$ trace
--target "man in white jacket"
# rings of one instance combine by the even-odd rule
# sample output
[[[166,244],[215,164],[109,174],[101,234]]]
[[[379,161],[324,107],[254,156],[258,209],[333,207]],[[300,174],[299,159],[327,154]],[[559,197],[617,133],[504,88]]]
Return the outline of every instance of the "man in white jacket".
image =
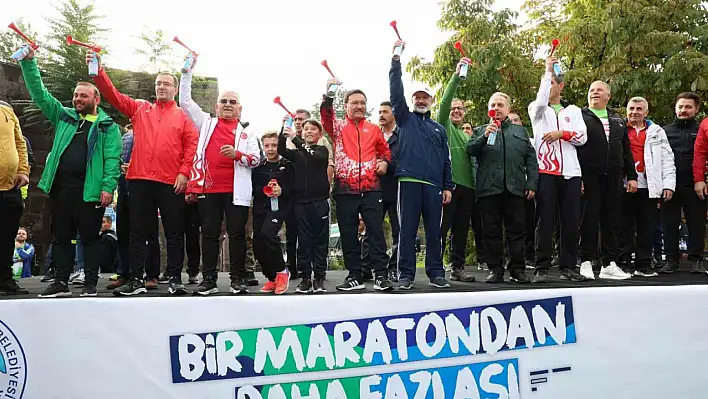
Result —
[[[536,198],[538,219],[536,233],[536,263],[534,283],[544,283],[548,281],[548,270],[551,264],[552,252],[552,238],[555,228],[556,215],[559,215],[560,231],[560,261],[561,279],[576,282],[581,282],[587,279],[576,270],[577,257],[578,235],[581,207],[581,170],[576,151],[576,147],[584,145],[587,140],[587,130],[579,107],[561,102],[561,94],[564,84],[562,78],[553,74],[553,64],[557,62],[556,57],[549,57],[546,61],[546,71],[541,81],[536,100],[528,106],[534,134],[534,146],[536,150],[539,169],[539,182]]]
[[[657,223],[657,205],[659,200],[668,201],[672,198],[676,183],[676,171],[673,152],[663,129],[658,125],[647,119],[649,108],[647,100],[642,97],[635,97],[630,99],[627,105],[627,123],[629,140],[637,176],[638,190],[634,193],[627,192],[623,194],[622,209],[622,226],[620,259],[625,270],[631,269],[631,254],[635,251],[634,266],[634,276],[654,277],[659,275],[651,268],[654,234]]]
[[[252,197],[251,170],[260,164],[262,156],[258,138],[254,135],[244,131],[244,126],[239,119],[242,108],[239,97],[236,92],[228,91],[221,94],[215,107],[217,117],[212,117],[201,109],[191,98],[192,70],[181,75],[180,92],[180,106],[199,129],[199,139],[187,191],[187,201],[197,201],[201,221],[202,245],[203,280],[194,292],[195,295],[207,295],[218,292],[217,283],[217,261],[220,249],[219,240],[222,222],[226,220],[226,228],[229,239],[231,294],[247,293],[245,260],[246,250],[245,229]]]

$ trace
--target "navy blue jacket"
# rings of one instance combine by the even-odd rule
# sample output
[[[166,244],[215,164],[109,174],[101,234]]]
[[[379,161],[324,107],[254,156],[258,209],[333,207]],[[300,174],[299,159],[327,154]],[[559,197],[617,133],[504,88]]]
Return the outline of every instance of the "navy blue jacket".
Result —
[[[400,60],[392,60],[389,76],[390,82],[390,100],[393,106],[393,112],[399,129],[397,158],[395,176],[413,178],[428,182],[443,190],[451,190],[455,187],[452,182],[451,167],[448,144],[445,128],[430,117],[430,112],[423,114],[409,111],[405,98],[402,80],[402,73]]]

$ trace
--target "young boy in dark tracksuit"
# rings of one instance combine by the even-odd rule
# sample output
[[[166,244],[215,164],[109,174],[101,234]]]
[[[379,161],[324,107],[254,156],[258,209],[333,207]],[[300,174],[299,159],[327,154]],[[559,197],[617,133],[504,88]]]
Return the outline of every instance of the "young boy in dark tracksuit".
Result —
[[[263,135],[261,139],[266,157],[266,161],[260,166],[252,170],[253,204],[253,243],[254,255],[262,267],[262,272],[269,279],[260,292],[273,292],[280,295],[288,290],[290,275],[283,258],[278,234],[290,208],[290,201],[294,180],[294,167],[292,162],[278,155],[278,132],[271,132]],[[273,194],[269,196],[264,193],[264,187],[269,187]]]
[[[328,201],[330,187],[327,175],[328,159],[328,151],[326,147],[315,144],[324,131],[320,122],[309,120],[304,123],[302,138],[298,136],[289,128],[284,128],[281,132],[278,143],[278,153],[295,165],[294,183],[292,192],[293,204],[299,228],[298,233],[297,263],[303,277],[296,291],[300,293],[319,292],[325,292],[324,282],[327,265],[326,261],[328,241],[329,217],[329,205]],[[286,147],[286,135],[290,136],[297,149],[293,150]],[[314,268],[314,283],[312,278]]]

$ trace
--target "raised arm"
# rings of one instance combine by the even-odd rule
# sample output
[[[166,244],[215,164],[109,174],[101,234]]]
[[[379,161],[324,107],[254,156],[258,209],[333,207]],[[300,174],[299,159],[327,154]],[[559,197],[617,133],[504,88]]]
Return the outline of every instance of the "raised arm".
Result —
[[[120,134],[120,129],[117,124],[113,123],[107,130],[104,139],[103,147],[104,173],[102,181],[102,191],[113,194],[117,186],[120,175],[120,170],[122,150],[122,138]]]
[[[287,147],[287,137],[283,133],[283,129],[281,126],[281,130],[278,137],[278,151],[279,155],[280,155],[294,163],[295,161],[297,150],[289,149]]]
[[[30,58],[28,57],[20,61],[23,76],[27,89],[33,101],[39,108],[44,116],[51,122],[56,125],[64,112],[64,108],[60,102],[48,92],[42,81],[35,57]]]
[[[531,120],[534,121],[541,119],[549,103],[550,93],[552,82],[552,73],[547,71],[546,71],[543,76],[540,83],[536,98],[528,107],[528,112]]]
[[[335,126],[336,119],[336,115],[333,106],[333,99],[324,95],[320,107],[320,121],[325,131],[328,135],[333,138]]]
[[[389,75],[390,91],[390,100],[393,106],[393,110],[394,116],[398,124],[402,126],[409,114],[408,108],[406,103],[402,79],[402,72],[400,58],[396,59],[392,59]]]
[[[193,100],[191,95],[192,73],[190,70],[189,72],[182,74],[180,79],[179,102],[181,108],[194,123],[198,129],[201,129],[202,124],[210,119],[210,115],[202,110]]]
[[[140,100],[136,100],[126,95],[119,92],[115,87],[105,71],[102,64],[100,64],[99,72],[97,76],[93,77],[94,82],[104,99],[122,114],[126,116],[131,120],[141,105],[145,104],[147,102]]]

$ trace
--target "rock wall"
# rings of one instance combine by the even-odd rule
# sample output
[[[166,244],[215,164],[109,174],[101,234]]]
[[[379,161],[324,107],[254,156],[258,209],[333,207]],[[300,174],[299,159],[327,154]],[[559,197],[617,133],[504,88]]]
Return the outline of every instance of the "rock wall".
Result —
[[[36,246],[36,260],[43,273],[46,260],[46,253],[51,242],[49,199],[47,195],[37,188],[44,166],[47,155],[51,150],[53,139],[53,130],[48,122],[44,126],[38,125],[27,128],[23,125],[23,134],[30,140],[36,160],[36,168],[31,172],[30,184],[26,206],[21,225],[26,227],[29,231],[31,242]],[[22,115],[23,107],[17,104],[18,101],[30,99],[23,80],[20,68],[15,64],[0,62],[0,99],[13,105],[18,116]],[[112,70],[110,73],[116,85],[121,91],[134,97],[154,100],[154,76],[146,73],[117,70]],[[207,112],[212,112],[218,97],[218,83],[216,78],[208,78],[194,77],[192,98]]]

